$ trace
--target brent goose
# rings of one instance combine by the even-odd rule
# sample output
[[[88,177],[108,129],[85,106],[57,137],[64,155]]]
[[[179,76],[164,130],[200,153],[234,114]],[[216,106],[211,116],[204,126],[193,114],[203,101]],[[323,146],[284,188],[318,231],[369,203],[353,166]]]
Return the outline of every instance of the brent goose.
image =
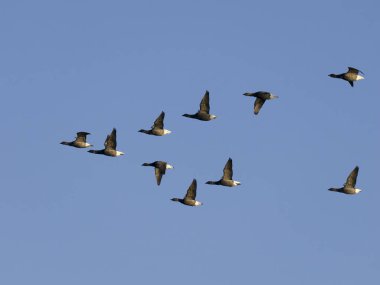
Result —
[[[116,136],[116,130],[114,127],[111,133],[112,134],[107,135],[107,137],[104,143],[104,146],[105,148],[101,150],[89,150],[88,152],[96,154],[102,154],[108,156],[116,157],[117,156],[124,155],[124,153],[116,150],[117,145]]]
[[[172,133],[171,132],[171,131],[164,129],[164,121],[165,113],[162,111],[161,113],[154,122],[154,123],[150,130],[146,130],[142,129],[138,131],[150,135],[161,136]]]
[[[72,146],[78,148],[85,148],[94,146],[86,142],[86,136],[91,134],[87,132],[77,132],[77,136],[75,140],[70,142],[62,141],[61,144],[66,145]]]
[[[356,81],[364,79],[364,76],[363,78],[364,73],[357,69],[352,67],[348,67],[348,71],[346,73],[338,74],[329,74],[329,76],[335,78],[339,78],[345,80],[353,87],[354,87],[354,81]],[[362,75],[361,75],[359,74],[360,72]]]
[[[189,188],[188,189],[186,194],[184,198],[183,199],[177,198],[173,198],[170,200],[174,201],[179,202],[185,205],[192,206],[200,206],[204,203],[195,200],[196,196],[197,182],[194,178]]]
[[[232,175],[233,177],[232,160],[233,159],[229,158],[223,170],[223,175],[221,179],[217,181],[207,181],[206,184],[216,185],[220,185],[224,186],[233,187],[241,184],[240,182],[233,180]]]
[[[162,175],[165,175],[166,171],[166,169],[173,169],[173,166],[163,161],[156,161],[152,163],[143,163],[142,166],[153,166],[155,169],[155,173],[157,184],[158,185],[160,185],[162,177]]]
[[[269,92],[263,91],[259,91],[254,93],[249,93],[247,92],[242,95],[253,97],[256,97],[256,99],[254,103],[254,114],[257,115],[264,104],[266,100],[270,100],[275,99],[280,97],[276,96]]]
[[[331,191],[338,192],[346,194],[357,194],[363,190],[356,188],[355,187],[357,178],[359,170],[359,168],[357,165],[352,171],[347,178],[346,182],[343,187],[339,188],[330,188],[327,190]]]
[[[182,116],[186,117],[196,119],[203,121],[209,121],[216,118],[216,116],[211,114],[209,114],[210,107],[209,102],[209,91],[206,90],[206,92],[204,96],[201,101],[200,105],[200,109],[197,113],[193,114],[185,114]]]

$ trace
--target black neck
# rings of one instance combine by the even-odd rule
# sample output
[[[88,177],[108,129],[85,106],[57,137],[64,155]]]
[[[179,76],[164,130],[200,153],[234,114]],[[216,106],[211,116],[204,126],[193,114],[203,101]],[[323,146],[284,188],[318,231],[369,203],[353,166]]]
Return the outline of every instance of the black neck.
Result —
[[[90,153],[99,154],[104,154],[104,149],[102,150],[91,150],[87,151]]]
[[[196,114],[183,114],[184,117],[193,118],[197,117],[196,116]]]

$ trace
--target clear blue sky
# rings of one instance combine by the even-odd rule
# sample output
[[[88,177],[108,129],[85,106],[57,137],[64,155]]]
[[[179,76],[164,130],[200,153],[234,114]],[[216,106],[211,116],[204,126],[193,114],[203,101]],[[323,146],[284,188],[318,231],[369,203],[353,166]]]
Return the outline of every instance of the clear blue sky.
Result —
[[[0,73],[1,115],[0,260],[0,284],[12,285],[155,284],[325,284],[379,284],[380,254],[380,189],[375,182],[380,169],[379,96],[380,5],[378,1],[37,1],[2,1],[0,5]],[[61,146],[59,142],[72,139],[77,131],[90,131],[89,141],[99,149],[114,126],[118,131],[118,148],[126,153],[124,157],[114,158],[89,154],[84,150]],[[363,190],[359,195],[349,196],[327,191],[329,187],[342,185],[355,164],[360,166],[357,186]],[[229,156],[234,160],[234,179],[242,182],[241,187],[229,188],[206,185],[205,181],[218,179]],[[219,117],[214,121],[204,122],[183,118],[182,113],[195,113],[206,89],[210,91],[211,113]],[[170,198],[183,196],[194,177],[198,180],[198,199],[205,204],[195,209],[171,202]],[[281,98],[266,103],[258,116],[253,115],[253,99],[242,96],[243,92],[271,91]],[[142,128],[148,128],[163,109],[166,113],[165,127],[173,133],[164,137],[153,137],[136,132]],[[349,65],[364,71],[366,78],[353,88],[342,80],[329,78],[327,74],[344,72]],[[152,168],[142,167],[141,163],[164,159],[176,167],[164,176],[160,187],[156,186]]]

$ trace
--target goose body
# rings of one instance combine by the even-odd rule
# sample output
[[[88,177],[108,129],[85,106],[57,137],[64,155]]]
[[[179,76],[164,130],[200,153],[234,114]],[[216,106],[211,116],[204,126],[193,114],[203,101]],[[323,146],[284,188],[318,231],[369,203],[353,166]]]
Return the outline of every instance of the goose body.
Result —
[[[230,187],[241,185],[242,184],[238,181],[233,180],[232,175],[233,177],[233,169],[232,160],[233,159],[229,158],[223,170],[223,175],[221,179],[217,181],[207,181],[206,184],[215,185],[220,185]]]
[[[356,182],[359,170],[359,168],[357,165],[351,172],[348,177],[347,176],[346,182],[343,187],[339,188],[330,188],[328,189],[329,191],[338,192],[346,194],[352,194],[350,195],[357,194],[363,190],[354,187],[356,187]]]
[[[354,87],[354,81],[356,81],[364,79],[365,78],[361,75],[365,75],[361,71],[357,69],[352,67],[348,67],[348,71],[344,73],[340,74],[329,74],[330,77],[334,78],[338,78],[342,79],[346,81],[353,87]]]
[[[119,156],[124,155],[124,153],[120,151],[116,150],[117,145],[116,134],[116,130],[114,127],[111,133],[112,134],[107,135],[107,137],[104,143],[104,146],[105,148],[101,150],[89,150],[88,152],[96,154],[100,154],[108,156],[115,157]]]
[[[185,205],[190,206],[201,206],[203,203],[194,199],[196,199],[197,182],[196,179],[193,179],[193,180],[187,191],[187,192],[184,198],[172,198],[171,200],[175,202],[179,202]]]
[[[170,130],[164,129],[164,123],[165,113],[162,111],[161,113],[156,119],[150,130],[146,130],[142,129],[138,131],[149,135],[162,136],[168,134],[172,133],[171,132]]]
[[[206,92],[200,103],[200,108],[198,112],[194,114],[186,114],[182,115],[185,117],[196,119],[203,121],[209,121],[215,119],[216,117],[215,115],[209,114],[210,109],[209,100],[209,91],[206,90]]]
[[[279,98],[280,97],[276,96],[269,92],[263,91],[260,91],[252,93],[247,92],[242,95],[250,97],[254,97],[256,98],[254,104],[254,114],[257,115],[258,115],[262,107],[266,101],[266,100],[270,100]]]
[[[75,140],[70,142],[64,141],[61,142],[61,144],[70,146],[78,148],[85,148],[94,146],[86,142],[87,135],[90,135],[90,133],[86,132],[77,132],[77,136]]]
[[[166,173],[166,169],[173,169],[174,167],[166,162],[162,161],[156,161],[152,163],[143,163],[142,166],[151,166],[155,168],[155,174],[157,185],[160,185],[162,177]]]

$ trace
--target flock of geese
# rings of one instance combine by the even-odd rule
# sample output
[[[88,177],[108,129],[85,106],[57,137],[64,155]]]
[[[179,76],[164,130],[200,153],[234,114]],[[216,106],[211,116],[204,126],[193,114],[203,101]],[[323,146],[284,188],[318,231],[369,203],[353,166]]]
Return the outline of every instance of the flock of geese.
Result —
[[[125,155],[122,151],[117,150],[117,140],[116,136],[117,132],[114,127],[112,132],[107,136],[104,145],[104,149],[98,150],[89,150],[88,153],[99,154],[114,157]],[[207,181],[206,184],[233,187],[242,184],[238,181],[233,180],[233,166],[232,159],[229,158],[223,170],[223,176],[218,181]],[[215,119],[215,115],[210,114],[209,93],[207,90],[201,101],[199,111],[194,114],[184,114],[183,116],[188,118],[197,119],[203,121],[209,121]],[[359,169],[357,165],[351,172],[344,183],[343,187],[337,188],[329,188],[330,191],[348,194],[358,194],[361,190],[355,187]],[[199,206],[203,203],[196,200],[197,181],[194,178],[188,189],[184,198],[173,198],[170,200],[190,206]],[[278,98],[278,97],[269,92],[263,91],[259,91],[254,93],[244,93],[243,96],[255,97],[254,108],[254,114],[258,115],[261,109],[266,101]],[[166,135],[172,132],[164,128],[164,123],[165,113],[162,111],[160,115],[155,120],[151,128],[147,130],[142,129],[138,131],[149,135],[160,136]],[[348,67],[348,71],[341,74],[329,74],[330,77],[342,79],[346,81],[353,87],[355,81],[364,79],[363,74],[360,70],[352,67]],[[157,185],[160,185],[162,177],[165,174],[167,169],[172,169],[173,166],[163,161],[155,161],[151,163],[143,163],[142,166],[149,166],[154,167]],[[93,145],[87,142],[87,135],[91,134],[87,132],[78,132],[75,140],[70,142],[64,141],[61,144],[79,148],[84,148],[93,147]]]

